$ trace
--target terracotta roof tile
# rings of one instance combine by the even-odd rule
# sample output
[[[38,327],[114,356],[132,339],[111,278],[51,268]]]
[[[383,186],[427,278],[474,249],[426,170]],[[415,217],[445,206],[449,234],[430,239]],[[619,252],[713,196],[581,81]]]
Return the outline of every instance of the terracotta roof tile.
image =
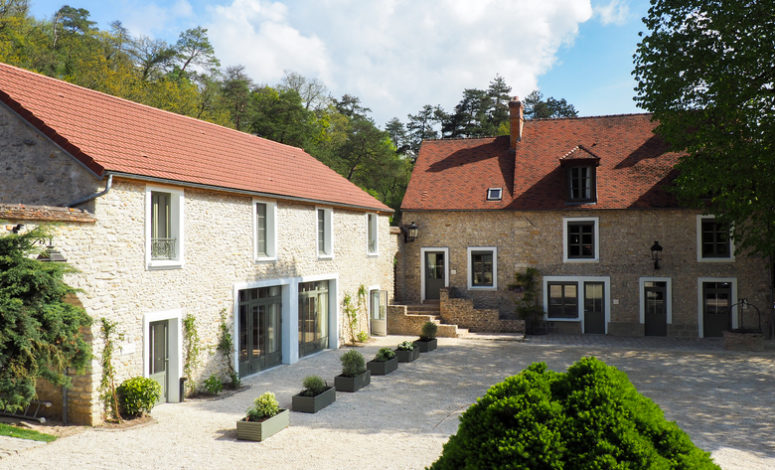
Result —
[[[387,212],[392,210],[301,149],[282,144],[224,127],[128,101],[4,64],[0,64],[0,99],[62,147],[99,175],[109,172],[194,183],[228,189],[270,194],[365,208]]]
[[[477,139],[423,141],[402,205],[403,210],[476,210],[495,209],[518,210],[609,209],[676,207],[676,201],[666,188],[676,176],[674,166],[681,155],[668,151],[668,145],[653,133],[654,126],[650,113],[567,119],[525,121],[522,138],[513,152],[508,149],[508,136]],[[563,157],[570,159],[582,158],[600,162],[597,168],[597,203],[568,205],[565,171],[560,162]],[[486,201],[486,190],[490,187],[504,187],[502,201]]]

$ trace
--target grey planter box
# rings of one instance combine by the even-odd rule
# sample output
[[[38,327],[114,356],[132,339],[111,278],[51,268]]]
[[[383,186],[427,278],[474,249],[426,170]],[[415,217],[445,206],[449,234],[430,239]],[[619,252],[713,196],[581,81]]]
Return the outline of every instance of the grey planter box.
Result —
[[[428,352],[437,349],[437,340],[435,337],[434,339],[427,341],[421,339],[416,341],[414,341],[415,349],[418,349],[422,353]]]
[[[304,396],[297,394],[292,397],[292,410],[298,412],[315,413],[336,401],[336,390],[334,387],[330,387],[323,392],[315,396]]]
[[[378,361],[374,360],[367,362],[367,368],[371,373],[373,375],[386,375],[396,370],[398,366],[398,358],[394,356],[392,359],[385,361]]]
[[[363,373],[352,377],[348,377],[341,375],[335,376],[335,387],[337,391],[348,392],[354,392],[370,384],[371,373],[368,369]]]
[[[245,440],[262,441],[268,438],[274,434],[289,426],[289,419],[290,413],[288,409],[282,409],[278,414],[263,421],[245,421],[244,419],[237,422],[237,438]]]
[[[411,362],[417,359],[420,353],[419,348],[415,347],[412,351],[400,350],[395,350],[396,356],[399,362],[404,363]]]

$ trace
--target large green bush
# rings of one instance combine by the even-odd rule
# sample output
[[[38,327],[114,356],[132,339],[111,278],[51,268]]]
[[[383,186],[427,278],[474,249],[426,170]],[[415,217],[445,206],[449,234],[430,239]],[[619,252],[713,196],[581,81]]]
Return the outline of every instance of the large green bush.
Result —
[[[688,437],[675,423],[667,421],[655,403],[637,392],[624,373],[594,358],[583,358],[568,369],[567,374],[549,371],[544,363],[538,363],[494,386],[462,415],[458,431],[444,446],[443,454],[430,468],[434,470],[451,469],[664,469],[719,469],[705,452],[695,446]]]
[[[160,398],[162,390],[160,384],[151,378],[139,377],[134,377],[124,381],[116,390],[118,396],[119,404],[122,416],[127,418],[138,417],[142,416],[149,412]]]

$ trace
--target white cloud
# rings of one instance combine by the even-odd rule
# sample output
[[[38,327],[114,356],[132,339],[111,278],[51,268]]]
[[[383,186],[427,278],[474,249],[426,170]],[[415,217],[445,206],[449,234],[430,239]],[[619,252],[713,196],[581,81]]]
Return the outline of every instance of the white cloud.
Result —
[[[122,2],[121,18],[124,26],[136,37],[145,36],[160,38],[167,32],[171,24],[176,24],[179,20],[192,17],[193,13],[193,9],[190,3],[186,0],[178,0],[162,6],[155,3],[151,3],[127,1]]]
[[[622,0],[610,0],[609,4],[599,5],[593,8],[595,16],[598,17],[603,25],[613,24],[618,25],[622,25],[627,22],[629,14],[629,5]]]
[[[206,25],[218,56],[224,65],[244,64],[248,73],[256,82],[275,84],[286,69],[324,81],[336,97],[348,93],[358,96],[364,105],[373,109],[375,120],[381,124],[395,115],[404,121],[407,113],[414,113],[425,104],[440,104],[449,110],[459,101],[464,88],[484,88],[496,74],[502,75],[515,94],[524,95],[536,88],[538,77],[550,68],[560,47],[573,42],[580,24],[590,19],[593,13],[589,0],[477,0],[438,0],[434,1],[402,0],[365,1],[359,0],[299,0],[285,4],[268,0],[234,0],[231,4],[209,8],[210,23]]]

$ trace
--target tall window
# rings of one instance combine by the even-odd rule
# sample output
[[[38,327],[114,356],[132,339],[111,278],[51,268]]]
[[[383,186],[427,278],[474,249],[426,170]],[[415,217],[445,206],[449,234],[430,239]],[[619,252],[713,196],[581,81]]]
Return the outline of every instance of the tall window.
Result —
[[[497,249],[494,247],[472,247],[468,249],[468,289],[487,288],[492,289],[497,287]]]
[[[333,256],[333,245],[332,222],[332,209],[316,208],[317,220],[317,246],[318,256],[321,257],[329,258]]]
[[[565,244],[564,248],[566,261],[578,260],[582,261],[597,260],[597,228],[596,219],[565,219]]]
[[[183,219],[182,203],[183,199],[183,192],[179,190],[146,187],[146,218],[147,222],[146,235],[146,262],[149,267],[160,266],[176,266],[182,263],[183,243],[182,235]]]
[[[578,284],[575,282],[551,282],[547,284],[548,290],[548,318],[578,318]]]
[[[584,166],[568,167],[569,191],[569,200],[575,202],[590,202],[596,200],[595,179],[595,168]]]
[[[276,259],[276,243],[275,239],[276,229],[275,222],[276,204],[269,202],[257,202],[255,204],[255,217],[256,239],[255,255],[257,260]]]
[[[698,223],[699,237],[699,260],[731,260],[733,257],[729,226],[718,221],[714,217],[701,216]]]
[[[378,250],[378,219],[376,214],[367,214],[367,250],[368,254],[377,254]]]

